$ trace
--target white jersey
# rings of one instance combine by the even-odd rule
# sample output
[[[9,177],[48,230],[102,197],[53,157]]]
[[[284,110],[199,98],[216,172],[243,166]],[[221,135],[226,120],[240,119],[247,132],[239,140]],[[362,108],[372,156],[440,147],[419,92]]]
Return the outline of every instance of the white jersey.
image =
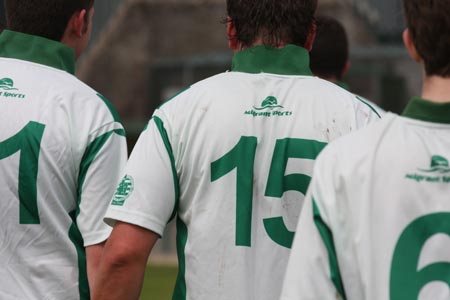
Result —
[[[85,247],[102,242],[110,235],[110,229],[102,220],[120,177],[119,171],[126,165],[126,146],[123,129],[116,116],[108,107],[109,103],[93,90],[79,81],[71,73],[75,65],[73,50],[61,44],[38,37],[4,30],[0,37],[0,193],[0,300],[34,300],[89,299],[89,289],[86,274]]]
[[[177,234],[179,265],[179,273],[173,299],[194,299],[273,300],[279,297],[286,264],[303,198],[308,186],[315,158],[327,143],[378,118],[370,108],[346,91],[330,83],[311,76],[308,66],[308,52],[302,48],[290,45],[279,51],[259,46],[236,54],[233,63],[233,72],[222,73],[194,85],[158,109],[134,149],[126,169],[126,175],[115,195],[107,214],[107,221],[119,220],[141,226],[161,235],[169,219],[177,214]]]
[[[365,300],[403,300],[408,299],[437,300],[450,299],[449,285],[450,281],[450,165],[450,104],[436,104],[416,98],[408,106],[403,116],[388,114],[379,122],[331,144],[319,157],[315,166],[314,175],[299,222],[284,284],[282,300],[330,299]]]

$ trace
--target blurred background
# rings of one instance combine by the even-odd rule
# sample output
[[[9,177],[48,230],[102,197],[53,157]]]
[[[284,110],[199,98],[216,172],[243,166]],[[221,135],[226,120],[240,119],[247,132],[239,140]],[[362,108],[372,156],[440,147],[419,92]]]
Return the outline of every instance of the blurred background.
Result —
[[[193,83],[220,72],[230,70],[232,54],[228,47],[223,20],[226,16],[225,0],[95,0],[94,30],[89,47],[78,63],[77,76],[109,99],[118,110],[127,133],[130,150],[155,109],[165,99]],[[319,0],[318,14],[332,16],[342,22],[349,36],[351,68],[345,79],[352,91],[374,102],[386,110],[400,113],[411,96],[419,94],[421,85],[420,67],[410,60],[402,45],[401,35],[404,28],[401,0]],[[163,239],[159,241],[150,261],[155,266],[147,275],[145,289],[160,289],[162,294],[151,297],[143,294],[142,299],[169,299],[176,271],[175,228],[170,224]],[[155,282],[154,278],[166,278],[167,282]]]
[[[156,107],[165,99],[195,82],[217,73],[230,69],[232,53],[228,48],[223,20],[226,16],[225,0],[96,0],[95,25],[90,47],[79,63],[77,76],[110,99],[119,111],[129,136],[131,146]],[[401,36],[404,27],[401,0],[319,0],[319,14],[333,16],[343,23],[349,35],[351,56],[351,68],[345,79],[349,84],[352,91],[365,97],[389,111],[401,112],[410,96],[419,92],[420,86],[420,68],[409,59],[402,45]]]

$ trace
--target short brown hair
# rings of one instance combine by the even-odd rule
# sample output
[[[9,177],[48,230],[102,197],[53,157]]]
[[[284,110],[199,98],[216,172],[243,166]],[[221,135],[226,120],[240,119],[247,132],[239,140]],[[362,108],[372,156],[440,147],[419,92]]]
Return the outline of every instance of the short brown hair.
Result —
[[[288,43],[297,45],[304,46],[307,40],[308,35],[314,23],[314,15],[317,8],[317,0],[227,0],[227,12],[231,22],[236,26],[236,40],[241,43],[243,47],[250,47],[258,38],[262,38],[264,44],[270,46],[277,46]]]
[[[443,77],[450,77],[450,1],[446,0],[403,0],[405,14],[409,30],[415,46],[419,55],[423,59],[426,72],[429,77],[435,75]]]
[[[316,19],[317,26],[316,37],[314,41],[313,47],[310,53],[310,66],[313,73],[318,76],[326,79],[334,77],[339,80],[341,80],[349,57],[349,47],[347,34],[341,23],[332,17],[324,16],[318,16]]]
[[[89,11],[94,4],[94,0],[10,0],[5,0],[5,10],[8,29],[28,34],[35,35],[57,41],[61,40],[71,16],[76,12],[84,9]]]

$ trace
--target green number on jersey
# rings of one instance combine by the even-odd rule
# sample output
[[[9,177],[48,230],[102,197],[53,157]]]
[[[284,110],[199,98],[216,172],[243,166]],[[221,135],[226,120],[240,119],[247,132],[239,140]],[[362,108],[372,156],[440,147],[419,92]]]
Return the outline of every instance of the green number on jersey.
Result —
[[[236,245],[251,247],[251,241],[252,206],[253,190],[253,172],[257,141],[257,137],[242,137],[237,145],[229,152],[222,157],[211,164],[211,181],[213,182],[237,168],[236,183]],[[285,138],[287,139],[277,140],[274,151],[265,192],[265,196],[272,197],[281,198],[286,191],[294,190],[305,194],[311,178],[304,174],[293,174],[285,175],[288,159],[293,158],[315,159],[326,144],[311,140]],[[265,229],[270,238],[279,245],[289,248],[291,247],[294,233],[288,230],[281,216],[280,217],[268,218],[263,220]]]
[[[429,265],[417,271],[417,269],[421,252],[424,245],[428,239],[437,234],[445,234],[450,236],[450,213],[436,213],[421,217],[412,222],[402,233],[397,243],[391,265],[390,284],[390,300],[418,299],[421,289],[427,284],[433,281],[441,281],[446,283],[450,286],[450,262],[437,262]]]
[[[281,198],[286,191],[297,191],[305,195],[308,187],[311,180],[310,176],[303,174],[293,174],[285,175],[287,164],[289,158],[295,158],[310,159],[314,160],[326,145],[326,143],[310,140],[285,138],[287,139],[277,140],[271,164],[268,181],[266,187],[265,196]],[[291,248],[294,235],[295,232],[289,231],[285,225],[282,217],[267,218],[264,221],[265,230],[273,241],[287,248]]]
[[[29,122],[21,131],[12,137],[0,143],[0,160],[8,157],[20,151],[19,173],[18,182],[18,191],[20,203],[19,213],[20,224],[40,224],[37,202],[37,184],[38,162],[40,150],[40,145],[45,127],[45,125],[35,122]]]
[[[253,185],[253,174],[254,160],[256,151],[257,141],[257,137],[241,137],[241,138],[237,145],[229,152],[224,156],[211,164],[211,181],[214,181],[230,172],[235,168],[237,169],[236,184],[236,245],[241,246],[251,246],[251,229],[252,207]]]

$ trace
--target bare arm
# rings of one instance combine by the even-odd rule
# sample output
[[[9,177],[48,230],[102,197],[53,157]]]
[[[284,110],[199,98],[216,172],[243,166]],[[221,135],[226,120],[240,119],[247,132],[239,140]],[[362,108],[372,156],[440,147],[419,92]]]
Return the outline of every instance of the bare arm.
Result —
[[[99,271],[95,279],[93,295],[93,300],[135,300],[139,298],[140,293],[142,286],[144,274],[148,257],[154,245],[158,239],[160,235],[141,227],[126,223],[119,222],[115,225],[111,235],[107,242],[101,259]]]
[[[87,269],[87,273],[89,284],[91,291],[91,293],[95,284],[95,281],[99,266],[101,257],[105,244],[105,242],[102,243],[86,247],[86,255]]]

